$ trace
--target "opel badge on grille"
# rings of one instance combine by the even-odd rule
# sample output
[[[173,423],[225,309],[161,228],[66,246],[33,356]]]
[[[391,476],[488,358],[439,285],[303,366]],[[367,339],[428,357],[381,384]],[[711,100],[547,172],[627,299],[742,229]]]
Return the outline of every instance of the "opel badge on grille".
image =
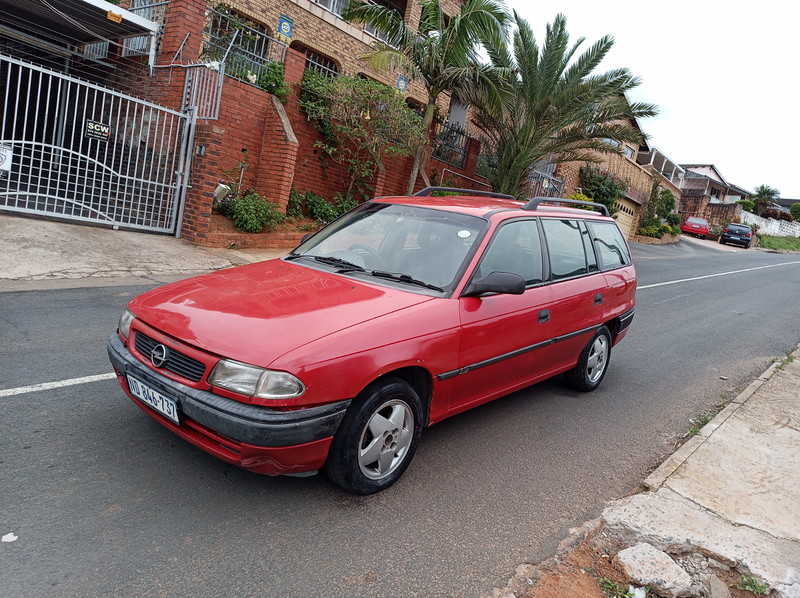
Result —
[[[154,366],[158,368],[162,367],[168,360],[170,355],[170,352],[168,348],[162,344],[158,344],[151,352],[151,360]]]

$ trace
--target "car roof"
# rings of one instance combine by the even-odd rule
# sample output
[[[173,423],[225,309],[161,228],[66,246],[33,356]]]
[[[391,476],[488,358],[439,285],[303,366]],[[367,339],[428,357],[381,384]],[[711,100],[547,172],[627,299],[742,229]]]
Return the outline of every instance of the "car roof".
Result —
[[[596,212],[568,207],[545,204],[539,204],[534,210],[523,210],[524,202],[498,197],[490,197],[461,195],[439,197],[423,196],[419,197],[411,196],[404,196],[382,197],[371,200],[375,202],[424,207],[454,212],[483,218],[487,218],[496,213],[502,214],[501,218],[525,216],[550,216],[563,217],[567,214],[584,218],[603,220],[613,220]],[[557,203],[558,197],[551,200]]]

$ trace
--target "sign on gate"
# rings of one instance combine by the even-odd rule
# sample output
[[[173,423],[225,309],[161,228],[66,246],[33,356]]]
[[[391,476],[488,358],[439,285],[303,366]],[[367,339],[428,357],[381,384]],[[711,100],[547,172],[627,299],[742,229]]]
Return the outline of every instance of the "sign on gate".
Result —
[[[85,130],[85,136],[86,138],[104,141],[109,141],[111,126],[99,122],[87,119]]]
[[[11,170],[13,159],[13,149],[9,147],[4,146],[0,146],[0,180],[5,179],[9,174]]]

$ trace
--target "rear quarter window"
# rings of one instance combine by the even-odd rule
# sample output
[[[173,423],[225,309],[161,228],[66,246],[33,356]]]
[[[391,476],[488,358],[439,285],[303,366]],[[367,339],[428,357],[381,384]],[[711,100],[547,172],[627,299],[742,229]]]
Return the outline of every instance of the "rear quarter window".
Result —
[[[631,260],[627,245],[619,229],[615,223],[607,222],[592,221],[587,223],[592,233],[594,245],[600,260],[600,267],[604,271],[626,266],[631,264]]]

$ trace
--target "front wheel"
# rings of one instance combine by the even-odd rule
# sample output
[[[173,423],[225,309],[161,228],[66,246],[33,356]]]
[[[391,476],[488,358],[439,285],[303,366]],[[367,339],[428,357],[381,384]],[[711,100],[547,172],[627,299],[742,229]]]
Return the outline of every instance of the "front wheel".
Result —
[[[417,448],[422,428],[422,403],[413,388],[407,383],[396,378],[390,378],[373,382],[353,401],[334,436],[325,466],[325,470],[331,480],[346,490],[358,494],[365,495],[384,490],[397,481],[407,468]]]
[[[582,352],[574,369],[567,371],[564,375],[566,383],[571,387],[582,392],[592,391],[599,386],[607,370],[611,349],[611,337],[607,326],[602,326],[594,335]]]

